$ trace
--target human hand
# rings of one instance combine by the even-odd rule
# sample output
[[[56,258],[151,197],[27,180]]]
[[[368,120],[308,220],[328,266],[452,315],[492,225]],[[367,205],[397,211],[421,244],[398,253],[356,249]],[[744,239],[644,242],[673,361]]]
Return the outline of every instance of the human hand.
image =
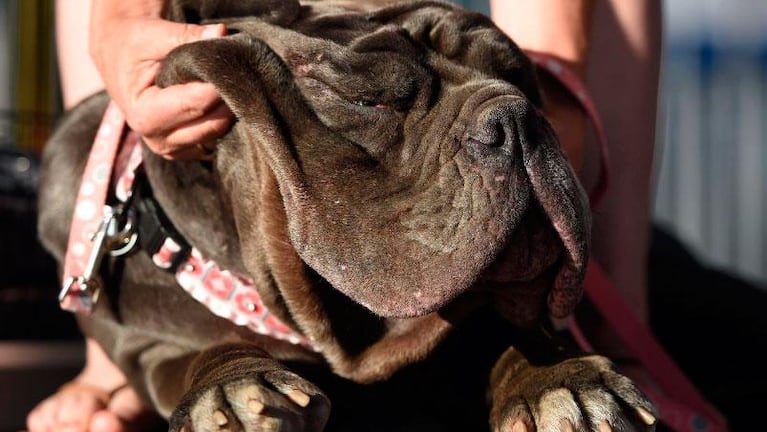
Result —
[[[102,76],[108,93],[125,114],[128,125],[142,136],[151,150],[168,159],[194,159],[208,157],[213,152],[217,138],[224,134],[233,123],[233,115],[211,84],[198,82],[176,85],[161,89],[153,83],[162,61],[169,51],[182,44],[225,35],[226,29],[222,24],[204,26],[174,23],[160,18],[164,1],[146,0],[127,2],[111,0],[95,0],[93,4],[89,41],[91,55]]]
[[[129,387],[122,387],[111,395],[95,386],[81,383],[78,378],[64,386],[57,392],[40,403],[27,417],[27,431],[32,432],[63,431],[70,432],[127,432],[145,430],[154,430],[163,421],[145,406],[135,391]]]
[[[81,373],[35,407],[27,416],[27,431],[32,432],[125,432],[151,430],[162,420],[144,404],[134,389],[126,384],[127,380],[125,376],[107,356],[96,341],[86,336],[85,341],[86,364]]]

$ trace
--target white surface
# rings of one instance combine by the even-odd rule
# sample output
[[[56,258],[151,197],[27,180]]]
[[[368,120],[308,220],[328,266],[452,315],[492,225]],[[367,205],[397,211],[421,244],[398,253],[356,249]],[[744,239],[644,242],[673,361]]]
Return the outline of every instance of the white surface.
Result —
[[[759,45],[767,42],[767,1],[763,0],[666,0],[664,4],[667,26],[667,35],[669,40],[679,42],[696,42],[700,35],[706,34],[710,36],[713,43],[719,45]]]

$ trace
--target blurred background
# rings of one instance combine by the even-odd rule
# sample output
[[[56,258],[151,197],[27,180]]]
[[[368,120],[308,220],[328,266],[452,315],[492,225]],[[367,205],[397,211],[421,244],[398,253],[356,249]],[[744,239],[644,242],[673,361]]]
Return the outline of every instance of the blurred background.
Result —
[[[701,256],[714,265],[732,271],[761,284],[767,281],[767,145],[767,2],[760,0],[721,1],[717,0],[668,0],[667,5],[667,49],[663,98],[664,124],[658,141],[660,150],[657,160],[658,183],[655,201],[655,216],[658,221],[671,228]]]
[[[732,287],[764,290],[767,280],[767,136],[767,0],[665,0],[665,49],[659,127],[657,141],[653,252],[650,262],[650,282],[668,257],[657,244],[672,245],[699,270],[699,284],[714,283],[723,291]],[[22,428],[25,413],[40,399],[77,372],[81,359],[81,343],[72,317],[59,311],[55,299],[57,288],[55,265],[39,247],[35,234],[35,194],[38,156],[61,111],[53,39],[53,0],[0,0],[0,275],[0,432]],[[488,13],[487,0],[463,0],[462,5]]]
[[[36,236],[36,195],[39,154],[60,112],[53,37],[53,0],[0,0],[0,276],[0,391],[0,432],[17,431],[24,425],[25,413],[39,401],[79,371],[82,361],[82,345],[73,318],[59,311],[55,297],[57,281],[55,264],[39,245]]]

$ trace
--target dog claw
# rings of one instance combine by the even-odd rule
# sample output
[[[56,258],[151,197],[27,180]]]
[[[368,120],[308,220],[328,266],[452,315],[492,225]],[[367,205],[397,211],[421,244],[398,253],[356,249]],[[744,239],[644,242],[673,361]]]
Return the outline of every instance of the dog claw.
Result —
[[[610,425],[607,421],[602,421],[598,426],[598,431],[601,432],[611,432],[613,431],[611,426]]]
[[[295,389],[285,395],[295,403],[303,408],[304,408],[308,405],[310,401],[310,397],[305,393],[299,390]]]
[[[511,432],[528,432],[527,426],[526,426],[524,422],[520,421],[516,421],[512,427]]]
[[[656,423],[657,420],[655,416],[654,416],[648,411],[644,408],[640,407],[636,408],[636,409],[639,415],[646,425],[650,426]]]
[[[259,414],[264,410],[265,406],[262,402],[259,401],[254,399],[250,399],[247,403],[248,409],[254,414]]]
[[[563,432],[575,432],[575,429],[572,423],[567,419],[563,419],[561,423],[561,428],[559,429]]]
[[[213,414],[213,419],[216,425],[220,427],[221,428],[227,425],[229,421],[225,413],[219,410],[216,410]]]

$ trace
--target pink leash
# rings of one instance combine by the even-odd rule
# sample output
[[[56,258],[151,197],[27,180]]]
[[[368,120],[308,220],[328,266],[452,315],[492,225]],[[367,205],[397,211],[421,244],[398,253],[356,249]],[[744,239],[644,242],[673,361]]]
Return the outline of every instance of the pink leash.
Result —
[[[125,244],[108,244],[111,238],[116,238],[114,208],[106,205],[108,190],[112,175],[114,162],[123,137],[125,118],[117,106],[110,102],[106,110],[101,124],[97,132],[82,178],[71,223],[64,266],[63,287],[59,294],[59,301],[63,309],[74,312],[90,313],[98,299],[102,288],[98,275],[103,257],[111,250],[118,250],[129,245],[136,239],[129,236],[121,239]],[[136,143],[140,138],[134,133],[129,133],[125,140]]]
[[[647,327],[642,324],[617,291],[602,268],[594,260],[590,261],[584,284],[587,297],[610,324],[627,347],[660,387],[660,389],[648,383],[638,383],[659,409],[662,422],[677,432],[726,432],[728,428],[726,420],[700,393],[694,385],[684,374],[653,336]],[[570,322],[580,332],[574,319]]]
[[[103,287],[99,272],[103,258],[108,255],[121,256],[132,251],[139,235],[128,213],[127,203],[131,198],[135,176],[143,161],[141,137],[126,127],[124,115],[114,103],[110,102],[105,112],[82,177],[72,220],[64,266],[63,286],[58,297],[62,309],[86,315],[92,313]],[[165,237],[158,251],[152,251],[152,260],[157,267],[174,272],[177,284],[216,315],[248,328],[254,332],[314,350],[318,349],[310,339],[286,325],[265,306],[251,278],[221,268],[195,248],[185,252],[174,238]],[[112,179],[117,204],[109,206],[107,202]],[[173,265],[178,259],[183,261],[175,270]]]
[[[657,341],[649,330],[628,306],[599,264],[592,258],[589,263],[584,283],[586,296],[615,331],[642,366],[652,376],[652,381],[637,379],[638,384],[660,411],[660,421],[677,432],[724,432],[729,431],[725,417],[705,399]],[[607,139],[602,122],[585,86],[579,77],[553,56],[536,52],[526,52],[535,64],[560,82],[579,102],[592,123],[599,143],[601,156],[599,180],[589,199],[593,209],[606,192],[608,183],[608,162]],[[568,324],[578,345],[587,352],[594,350],[572,316]]]

